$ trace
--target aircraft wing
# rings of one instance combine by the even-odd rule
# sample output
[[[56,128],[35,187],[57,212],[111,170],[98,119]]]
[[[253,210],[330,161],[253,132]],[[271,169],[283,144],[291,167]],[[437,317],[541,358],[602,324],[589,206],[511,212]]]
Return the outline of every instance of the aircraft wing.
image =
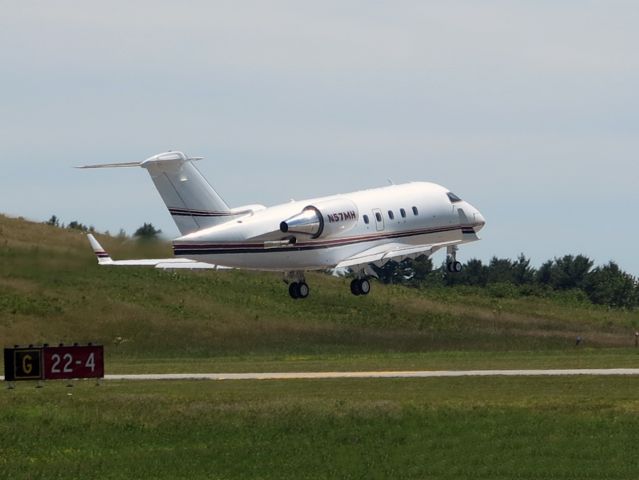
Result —
[[[172,269],[224,269],[229,268],[203,262],[198,262],[194,260],[183,258],[144,259],[120,260],[112,260],[108,253],[104,250],[102,246],[92,234],[88,234],[87,236],[94,252],[98,260],[98,264],[102,266],[144,266],[167,270]]]
[[[454,241],[444,242],[432,244],[414,245],[399,242],[395,242],[382,245],[366,250],[350,257],[337,264],[335,268],[351,268],[359,266],[364,266],[373,263],[380,266],[390,260],[395,260],[400,261],[406,258],[415,258],[422,255],[431,255],[441,248],[461,243],[458,239]]]

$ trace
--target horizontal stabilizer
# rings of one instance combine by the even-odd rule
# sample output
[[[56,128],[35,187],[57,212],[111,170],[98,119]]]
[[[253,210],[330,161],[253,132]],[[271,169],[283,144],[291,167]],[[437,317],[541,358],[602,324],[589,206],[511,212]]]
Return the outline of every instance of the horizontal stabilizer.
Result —
[[[74,168],[82,169],[105,168],[118,168],[135,167],[140,167],[142,162],[125,162],[123,163],[119,163],[97,164],[91,165],[77,166]]]
[[[147,167],[151,164],[155,164],[169,162],[175,162],[182,163],[190,161],[202,160],[204,157],[189,157],[181,152],[166,152],[161,154],[155,155],[141,162],[130,162],[112,163],[77,166],[75,168],[83,169],[108,168],[119,168],[142,167]]]

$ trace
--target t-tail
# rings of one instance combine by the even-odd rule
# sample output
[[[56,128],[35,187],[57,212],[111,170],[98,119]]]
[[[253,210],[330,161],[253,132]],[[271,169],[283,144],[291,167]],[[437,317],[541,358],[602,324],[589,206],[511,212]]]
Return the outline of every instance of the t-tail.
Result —
[[[232,211],[206,180],[192,162],[202,157],[188,157],[182,152],[175,151],[157,154],[141,162],[116,163],[82,166],[78,168],[142,167],[147,170],[166,205],[182,236],[196,231],[224,223],[239,213]]]

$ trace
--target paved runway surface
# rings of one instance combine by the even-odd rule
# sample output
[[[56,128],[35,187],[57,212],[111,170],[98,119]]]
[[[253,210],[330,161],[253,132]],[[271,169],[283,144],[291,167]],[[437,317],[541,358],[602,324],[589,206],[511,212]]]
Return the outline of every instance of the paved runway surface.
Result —
[[[242,380],[271,380],[294,379],[327,379],[350,378],[423,378],[446,377],[487,376],[556,376],[579,375],[639,375],[639,369],[574,369],[552,370],[479,370],[457,371],[385,371],[363,372],[293,372],[271,373],[204,373],[182,374],[149,374],[127,375],[106,375],[104,379],[111,380]]]
[[[591,375],[600,376],[639,375],[639,368],[620,368],[616,369],[564,369],[542,370],[474,370],[452,371],[383,371],[361,372],[292,372],[270,373],[190,373],[180,374],[176,373],[168,374],[117,374],[105,375],[105,380],[242,380],[272,380],[295,379],[328,379],[351,378],[422,378],[482,376],[488,377],[493,376],[560,376]],[[4,376],[0,376],[0,381],[4,380]]]

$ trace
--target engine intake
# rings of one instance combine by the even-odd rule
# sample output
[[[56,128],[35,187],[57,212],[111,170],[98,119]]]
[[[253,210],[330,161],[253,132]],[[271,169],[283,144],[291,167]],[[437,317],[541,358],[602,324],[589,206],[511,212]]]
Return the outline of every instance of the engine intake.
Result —
[[[355,226],[359,218],[357,206],[351,201],[345,198],[339,197],[337,198],[323,201],[306,207],[299,213],[280,223],[280,230],[284,233],[309,235],[312,238],[326,237],[340,233],[349,230]]]

